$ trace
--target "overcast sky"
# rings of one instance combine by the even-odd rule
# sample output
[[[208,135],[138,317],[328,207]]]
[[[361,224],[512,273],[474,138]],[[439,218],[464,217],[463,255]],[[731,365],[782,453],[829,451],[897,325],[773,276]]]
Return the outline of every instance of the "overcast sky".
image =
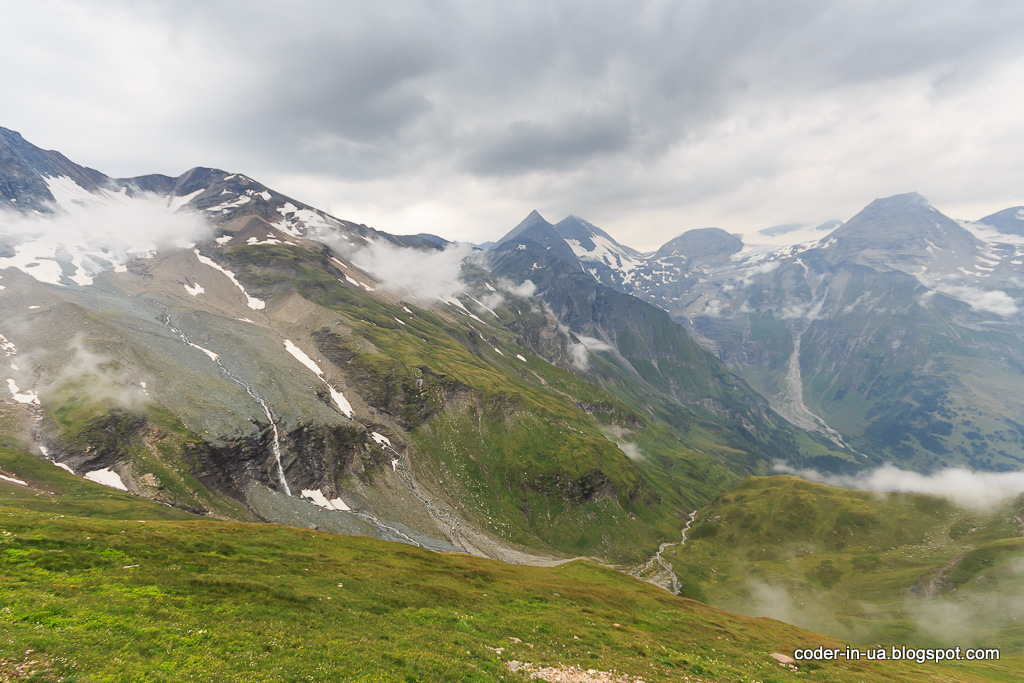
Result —
[[[918,190],[953,218],[977,218],[1024,201],[1024,1],[853,0],[563,1],[287,2],[0,1],[4,37],[0,41],[0,126],[20,131],[29,141],[114,176],[181,173],[197,164],[245,173],[280,191],[341,217],[396,233],[434,232],[450,239],[484,241],[497,238],[535,208],[554,222],[571,213],[584,217],[634,248],[653,248],[688,229],[713,225],[739,233],[785,223],[847,219],[876,197]]]

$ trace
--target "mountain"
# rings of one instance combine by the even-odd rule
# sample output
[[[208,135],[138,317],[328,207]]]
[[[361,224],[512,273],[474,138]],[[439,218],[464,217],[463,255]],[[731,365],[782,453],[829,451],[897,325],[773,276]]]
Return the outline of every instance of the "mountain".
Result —
[[[855,457],[829,443],[816,441],[775,414],[766,401],[697,344],[680,324],[672,320],[664,311],[597,281],[591,261],[566,257],[563,251],[520,232],[516,238],[503,240],[490,251],[493,274],[519,282],[529,282],[559,323],[571,334],[578,357],[577,370],[637,410],[671,426],[675,438],[703,452],[713,453],[735,470],[742,472],[764,472],[773,460],[785,456],[806,464],[828,466]],[[544,235],[551,236],[550,223],[544,221]],[[594,244],[602,243],[601,236],[593,232]],[[531,215],[534,231],[540,215]],[[584,246],[581,240],[575,240],[574,250]]]
[[[275,521],[517,561],[538,561],[538,555],[593,555],[620,562],[646,557],[660,541],[675,535],[687,513],[748,472],[762,473],[784,452],[806,465],[856,457],[788,424],[663,312],[595,282],[580,264],[615,266],[640,257],[578,218],[553,225],[534,212],[494,248],[513,255],[500,267],[489,266],[480,253],[430,235],[396,236],[326,214],[237,173],[198,167],[176,177],[113,178],[73,165],[55,152],[43,152],[8,130],[14,207],[0,215],[0,333],[8,392],[0,417],[2,441],[99,481],[178,508],[224,519]]]
[[[1024,236],[1024,207],[1013,207],[995,213],[981,219],[977,222],[993,227],[1001,233],[1011,235]]]
[[[789,422],[826,438],[840,451],[855,450],[860,466],[892,461],[924,472],[953,464],[983,469],[1017,469],[1024,461],[1024,430],[1018,417],[1024,407],[1024,357],[1019,342],[1024,322],[1021,265],[1024,248],[1011,233],[1017,211],[1012,208],[976,223],[951,220],[914,193],[874,201],[846,223],[831,222],[818,226],[779,226],[762,231],[769,242],[754,245],[714,228],[687,231],[649,255],[632,254],[631,260],[604,259],[604,268],[590,267],[547,242],[543,248],[569,267],[590,275],[596,283],[637,298],[664,311],[686,327],[695,340],[753,387]],[[843,470],[852,461],[829,454],[819,465]],[[522,265],[518,275],[527,278],[530,266]]]
[[[825,256],[832,264],[857,263],[881,269],[889,268],[915,274],[927,271],[931,274],[953,272],[959,267],[972,267],[980,254],[981,244],[972,234],[928,204],[927,200],[919,194],[911,193],[876,200],[843,225],[829,234]]]
[[[109,184],[109,178],[97,171],[75,164],[58,152],[42,150],[24,140],[19,133],[0,127],[0,205],[22,211],[50,211],[50,205],[57,200],[52,190],[45,181],[46,178],[68,178],[77,186],[94,193]]]

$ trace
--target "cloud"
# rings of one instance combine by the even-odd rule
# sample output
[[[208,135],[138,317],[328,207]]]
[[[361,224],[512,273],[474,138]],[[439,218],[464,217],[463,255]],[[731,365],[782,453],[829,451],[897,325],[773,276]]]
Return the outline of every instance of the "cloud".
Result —
[[[78,394],[91,401],[102,404],[112,404],[116,407],[131,410],[138,410],[145,406],[150,400],[137,380],[118,369],[119,365],[115,360],[90,350],[86,345],[83,335],[79,333],[72,337],[67,347],[67,353],[60,368],[54,376],[48,378],[40,391],[44,401],[49,404],[52,394],[71,388]]]
[[[22,94],[0,102],[0,121],[39,143],[114,175],[174,172],[202,163],[245,172],[283,192],[347,218],[397,232],[431,232],[480,242],[506,231],[508,218],[535,208],[560,214],[585,212],[624,242],[643,248],[661,244],[685,223],[739,230],[849,216],[873,198],[912,186],[943,207],[994,201],[993,211],[1017,202],[1024,177],[1016,152],[1024,142],[1022,99],[1024,6],[1012,1],[987,2],[984,13],[964,2],[935,11],[933,4],[799,0],[782,7],[753,0],[726,3],[641,1],[469,4],[448,0],[378,4],[305,0],[287,12],[273,4],[254,4],[241,12],[230,2],[93,2],[22,3],[4,13],[9,32],[0,47],[0,58],[20,68],[5,75],[8,89]]]
[[[619,448],[630,460],[637,461],[643,461],[645,458],[641,449],[637,444],[630,442],[616,442],[616,444]]]
[[[506,278],[500,278],[497,282],[498,288],[515,296],[526,298],[534,296],[536,292],[536,287],[535,283],[528,279],[517,285],[512,281]]]
[[[347,255],[353,264],[370,274],[379,282],[380,287],[413,300],[428,302],[449,299],[465,292],[466,286],[461,279],[462,262],[473,255],[472,248],[464,244],[451,244],[442,250],[423,250],[399,247],[383,241],[378,241]]]
[[[184,248],[211,235],[213,228],[201,214],[185,210],[171,211],[166,197],[141,193],[130,197],[126,194],[107,191],[95,196],[81,190],[77,197],[53,206],[53,214],[26,214],[0,209],[0,246],[5,246],[0,262],[0,268],[15,267],[43,281],[59,284],[75,282],[81,285],[91,284],[92,278],[106,271],[122,267],[134,258],[147,257],[162,248]]]
[[[931,474],[922,474],[900,469],[890,464],[862,473],[850,475],[825,474],[809,469],[794,468],[778,460],[772,469],[777,472],[798,476],[808,480],[843,488],[880,492],[899,492],[922,493],[943,497],[958,505],[982,509],[990,509],[1024,492],[1024,471],[999,473],[974,471],[963,468],[947,468]]]
[[[586,371],[589,367],[589,354],[593,352],[610,351],[614,349],[611,345],[597,338],[583,335],[574,335],[566,325],[558,324],[559,329],[567,336],[567,349],[570,354],[570,359],[574,367],[581,371]],[[574,336],[578,341],[572,342]]]
[[[969,304],[973,309],[993,313],[1005,317],[1011,316],[1017,313],[1020,309],[1015,300],[1005,292],[998,290],[984,290],[980,288],[968,285],[954,285],[936,284],[932,287],[939,292]]]

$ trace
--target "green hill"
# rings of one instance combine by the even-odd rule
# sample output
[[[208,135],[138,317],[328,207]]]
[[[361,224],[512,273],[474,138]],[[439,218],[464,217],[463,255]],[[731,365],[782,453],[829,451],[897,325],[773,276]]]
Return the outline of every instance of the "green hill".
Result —
[[[685,546],[669,548],[666,555],[679,576],[684,595],[747,614],[766,615],[863,643],[882,641],[917,646],[986,646],[1021,653],[1024,641],[1018,622],[1024,578],[1024,540],[1018,520],[1021,501],[987,513],[961,508],[936,497],[912,494],[877,494],[833,488],[786,476],[751,478],[701,512]]]
[[[794,647],[843,646],[839,641],[771,620],[737,616],[677,597],[606,568],[578,560],[552,569],[516,566],[460,555],[441,555],[410,546],[286,527],[205,520],[84,481],[26,454],[0,448],[0,472],[27,485],[0,479],[0,635],[0,680],[76,681],[245,680],[458,681],[529,680],[526,665],[611,671],[648,681],[788,681],[813,673],[816,681],[1012,680],[1020,661],[938,666],[891,662],[805,663],[796,671],[777,665],[770,653],[791,653]]]

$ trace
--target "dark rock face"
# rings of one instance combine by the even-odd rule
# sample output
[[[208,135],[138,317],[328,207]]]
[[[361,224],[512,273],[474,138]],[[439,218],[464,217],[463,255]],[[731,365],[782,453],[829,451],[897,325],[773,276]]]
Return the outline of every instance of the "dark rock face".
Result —
[[[43,150],[24,140],[20,134],[0,127],[0,206],[21,211],[35,210],[45,213],[50,212],[54,198],[45,181],[44,177],[67,176],[89,191],[96,191],[103,187],[112,187],[112,180],[98,171],[75,164],[58,152]]]

